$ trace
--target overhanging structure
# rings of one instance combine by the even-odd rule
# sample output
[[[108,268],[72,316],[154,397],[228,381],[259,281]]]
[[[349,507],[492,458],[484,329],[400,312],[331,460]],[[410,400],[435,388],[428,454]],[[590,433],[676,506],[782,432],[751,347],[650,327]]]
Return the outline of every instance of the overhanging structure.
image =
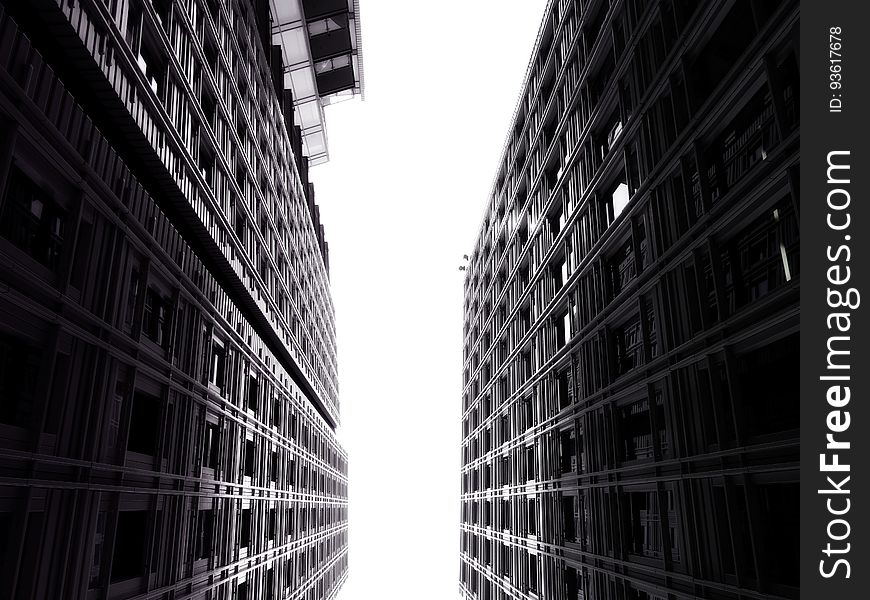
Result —
[[[311,165],[322,164],[328,160],[328,146],[323,107],[327,105],[363,94],[364,84],[358,0],[270,0],[273,21],[271,30],[273,43],[281,47],[284,73],[284,88],[293,91],[295,119],[302,131],[303,147]]]

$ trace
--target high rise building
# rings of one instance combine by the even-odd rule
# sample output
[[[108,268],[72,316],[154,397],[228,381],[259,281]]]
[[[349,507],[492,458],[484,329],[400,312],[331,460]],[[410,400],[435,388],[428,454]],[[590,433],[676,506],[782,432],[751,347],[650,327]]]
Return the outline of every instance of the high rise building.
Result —
[[[797,598],[798,592],[798,430],[799,250],[798,3],[794,0],[732,0],[727,2],[552,0],[547,7],[465,281],[460,591],[465,599],[644,600]]]
[[[308,155],[320,162],[327,158],[322,105],[363,91],[358,9],[352,0],[0,0],[0,594],[0,598],[317,600],[335,597],[347,574],[347,455],[334,435],[339,419],[334,313],[330,295],[328,249],[308,175]]]

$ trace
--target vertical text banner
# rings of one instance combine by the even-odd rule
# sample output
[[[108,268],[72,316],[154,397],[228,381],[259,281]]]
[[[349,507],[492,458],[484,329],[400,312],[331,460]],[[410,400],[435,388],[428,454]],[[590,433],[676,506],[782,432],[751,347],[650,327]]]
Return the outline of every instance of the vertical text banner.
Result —
[[[807,0],[801,3],[800,68],[801,169],[800,174],[801,245],[801,572],[801,597],[845,600],[870,598],[870,534],[868,530],[870,438],[870,412],[867,408],[870,373],[870,331],[867,324],[870,301],[868,240],[870,236],[870,162],[868,73],[870,69],[870,25],[866,3],[847,0]]]

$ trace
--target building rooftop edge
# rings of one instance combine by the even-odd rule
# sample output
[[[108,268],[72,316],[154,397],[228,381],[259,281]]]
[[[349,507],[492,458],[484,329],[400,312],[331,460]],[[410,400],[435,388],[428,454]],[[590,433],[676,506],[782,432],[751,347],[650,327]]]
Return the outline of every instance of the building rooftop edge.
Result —
[[[479,219],[480,223],[471,249],[467,254],[473,258],[473,253],[477,250],[483,231],[483,225],[490,210],[492,196],[497,190],[496,185],[502,164],[508,154],[514,126],[517,120],[524,97],[528,89],[531,75],[536,59],[548,18],[551,13],[555,0],[548,0],[540,21],[538,29],[526,68],[522,83],[518,91],[514,109],[508,123],[508,127],[499,157],[497,165],[490,184],[489,196]],[[471,270],[467,269],[464,274],[466,279]]]
[[[269,5],[272,21],[271,33],[273,43],[281,46],[284,61],[284,89],[290,89],[293,93],[295,120],[302,130],[303,146],[309,162],[313,166],[329,161],[328,139],[324,107],[330,104],[358,96],[364,100],[364,84],[359,0],[347,0],[346,14],[343,9],[311,17],[306,14],[303,0],[270,0]],[[328,29],[318,31],[316,38],[325,31],[328,35],[345,28],[349,46],[331,48],[325,55],[321,46],[321,53],[317,59],[312,48],[309,25],[315,22]],[[344,74],[338,75],[339,81],[333,79],[328,83],[335,86],[321,92],[322,77],[337,74],[343,70]],[[349,22],[341,27],[339,17],[345,14]],[[333,59],[345,59],[341,64],[332,63]]]

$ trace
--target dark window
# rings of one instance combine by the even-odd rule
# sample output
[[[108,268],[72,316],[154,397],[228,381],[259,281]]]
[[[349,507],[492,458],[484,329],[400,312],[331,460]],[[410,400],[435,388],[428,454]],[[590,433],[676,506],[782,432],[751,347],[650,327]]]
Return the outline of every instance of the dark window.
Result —
[[[616,376],[622,375],[643,363],[643,340],[641,330],[641,326],[639,318],[635,317],[628,323],[622,326],[618,327],[614,330],[614,338],[616,362]]]
[[[722,252],[722,267],[724,272],[725,300],[731,313],[763,297],[790,282],[799,274],[799,237],[797,220],[789,198],[763,214],[728,243]]]
[[[196,541],[196,547],[195,558],[198,559],[208,558],[211,554],[214,526],[214,510],[200,510],[198,516],[198,533]]]
[[[206,123],[214,128],[214,119],[216,111],[216,102],[209,92],[207,87],[203,84],[200,99],[200,106],[204,114],[205,123]],[[205,46],[205,52],[208,53],[211,47],[208,43]]]
[[[783,116],[783,126],[784,130],[781,134],[784,136],[799,124],[798,116],[799,114],[799,97],[798,93],[799,85],[799,68],[795,54],[792,50],[788,55],[777,67],[776,71],[779,81],[783,106],[785,113]]]
[[[564,218],[561,205],[548,216],[548,221],[551,233],[551,239],[555,239],[561,230],[564,222]]]
[[[247,219],[244,213],[239,210],[236,212],[235,219],[234,228],[236,235],[243,244],[247,244],[247,238],[246,234],[247,230]],[[243,176],[239,174],[243,171],[237,170],[236,182],[243,188],[244,181]]]
[[[162,99],[165,97],[167,78],[167,59],[160,48],[160,43],[153,38],[157,37],[149,31],[145,31],[142,38],[137,59],[137,63],[145,77],[148,84],[158,97]]]
[[[280,428],[282,424],[282,405],[280,396],[275,396],[273,403],[272,420],[273,424],[276,428]]]
[[[563,576],[565,587],[566,598],[570,600],[578,600],[578,574],[575,568],[565,566]]]
[[[21,427],[30,425],[32,406],[37,386],[41,354],[39,350],[19,339],[5,334],[0,334],[0,422]]]
[[[718,139],[713,142],[707,150],[705,155],[707,166],[708,186],[713,201],[723,195],[756,165],[763,161],[779,141],[779,136],[776,126],[773,99],[767,88],[762,88],[750,99],[740,112],[728,125]]]
[[[749,0],[741,0],[734,3],[728,14],[720,23],[716,31],[698,54],[696,59],[689,69],[688,79],[692,81],[697,96],[696,101],[700,107],[706,100],[751,44],[756,32]]]
[[[628,180],[627,180],[629,196],[633,196],[640,186],[642,182],[642,174],[640,168],[640,154],[638,148],[639,144],[635,141],[627,145],[626,161]]]
[[[723,555],[729,550],[734,551],[732,556],[723,556],[723,563],[728,574],[739,575],[748,579],[755,579],[756,575],[753,556],[752,540],[746,526],[748,515],[744,485],[734,485],[729,488],[721,486],[713,486],[715,500],[719,503],[716,508],[717,528]]]
[[[535,478],[536,469],[535,468],[535,464],[534,447],[530,446],[526,448],[526,475],[527,480],[531,480]]]
[[[275,596],[274,568],[269,568],[266,573],[266,600],[273,600]]]
[[[718,549],[724,572],[728,574],[732,574],[736,573],[731,535],[728,516],[728,511],[725,488],[722,486],[713,486],[713,498],[714,502],[713,513],[715,519],[717,534],[719,545]]]
[[[533,535],[537,534],[536,504],[534,499],[531,498],[527,500],[528,531],[528,533]]]
[[[40,263],[55,272],[59,266],[64,240],[66,215],[48,194],[41,189],[21,171],[13,165],[9,173],[7,189],[0,214],[0,234]]]
[[[577,534],[577,503],[574,496],[564,496],[562,499],[563,525],[563,536],[566,541],[572,541],[576,540]]]
[[[761,435],[799,429],[799,407],[796,400],[800,397],[799,380],[799,334],[794,334],[757,350],[739,356],[737,360],[737,372],[739,391],[739,399],[742,405],[750,435]],[[775,378],[769,375],[776,373]]]
[[[91,262],[91,258],[90,254],[93,236],[94,225],[82,219],[80,224],[75,247],[73,266],[70,281],[71,285],[79,289],[81,289],[85,281]]]
[[[226,355],[226,350],[222,344],[215,340],[212,342],[211,362],[209,378],[209,382],[220,389],[223,389],[225,381]]]
[[[244,471],[244,475],[247,476],[252,477],[254,473],[255,455],[255,445],[253,440],[246,440],[245,444]]]
[[[767,578],[778,583],[795,586],[799,586],[799,546],[800,518],[799,483],[781,483],[777,484],[763,485],[758,487],[763,518],[760,519],[761,532],[760,539],[765,548],[760,553],[764,572]]]
[[[651,299],[644,299],[643,304],[645,309],[644,316],[646,320],[647,336],[647,342],[650,358],[655,358],[658,354],[658,346],[656,324],[656,318],[655,307]]]
[[[157,397],[138,390],[134,393],[127,446],[127,450],[149,455],[155,455],[160,423],[161,400]]]
[[[532,397],[528,397],[523,402],[523,406],[525,414],[525,427],[528,428],[532,427],[534,424],[534,409]]]
[[[529,577],[528,586],[530,591],[535,592],[537,591],[538,583],[538,556],[530,554],[529,557]]]
[[[112,563],[111,582],[126,580],[144,575],[145,567],[148,511],[119,511],[115,536],[114,553]]]
[[[570,335],[570,321],[567,309],[565,309],[560,314],[556,315],[554,323],[555,335],[557,348],[562,348],[566,343]],[[557,289],[561,287],[561,283],[558,283]],[[560,403],[563,399],[560,395]],[[560,277],[559,281],[561,281],[561,274]]]
[[[138,270],[134,268],[131,273],[128,291],[125,315],[125,321],[128,325],[132,325],[134,319],[139,287],[139,274]]]
[[[137,48],[140,42],[143,16],[141,2],[135,1],[130,3],[129,10],[127,16],[127,23],[125,37],[128,44],[131,48]]]
[[[605,227],[610,225],[623,211],[628,204],[630,198],[630,194],[626,176],[624,172],[620,172],[616,179],[607,190],[602,199],[603,207],[603,215],[605,219]]]
[[[575,447],[575,433],[572,428],[571,430],[560,432],[560,470],[562,474],[576,472],[577,462]]]
[[[172,2],[169,0],[151,0],[153,6],[156,14],[161,24],[168,34],[170,33],[169,25],[169,21],[171,14]]]
[[[219,463],[220,453],[220,427],[217,423],[207,422],[205,429],[204,460],[206,468],[217,469]]]
[[[161,295],[156,288],[149,286],[146,292],[142,324],[142,331],[149,339],[165,349],[168,347],[170,336],[171,314],[171,300]]]
[[[242,548],[246,548],[250,545],[251,537],[251,509],[243,509],[241,517],[240,538],[240,544]]]
[[[559,401],[559,407],[564,408],[570,405],[571,401],[569,390],[569,384],[568,371],[565,370],[557,375],[556,380],[557,390]]]
[[[13,512],[0,511],[0,564],[6,564],[5,562],[10,551],[9,547],[11,545],[13,526]]]
[[[619,249],[606,263],[606,272],[610,289],[611,299],[615,298],[628,284],[632,280],[636,277],[636,263],[635,256],[631,240],[629,238]]]
[[[623,407],[619,409],[623,442],[623,460],[633,460],[653,457],[654,451],[653,432],[649,404],[649,399],[644,399]],[[667,441],[664,407],[661,392],[655,392],[656,418],[659,445],[663,453],[667,451],[668,446]]]
[[[259,386],[257,377],[254,375],[249,375],[249,381],[247,399],[247,405],[250,410],[257,411],[258,395]]]
[[[200,171],[207,183],[211,184],[213,180],[215,159],[213,152],[203,136],[200,141],[199,149],[197,157],[197,164]]]
[[[657,495],[656,491],[626,493],[630,513],[631,533],[630,549],[633,553],[647,557],[660,558],[664,549],[658,508]]]

